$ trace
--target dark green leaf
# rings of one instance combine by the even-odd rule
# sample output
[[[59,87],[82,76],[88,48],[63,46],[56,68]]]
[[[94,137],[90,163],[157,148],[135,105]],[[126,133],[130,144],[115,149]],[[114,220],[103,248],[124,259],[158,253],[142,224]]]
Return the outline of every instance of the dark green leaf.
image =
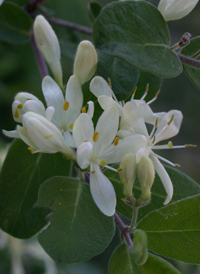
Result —
[[[174,193],[172,201],[176,201],[200,193],[200,186],[193,180],[186,175],[179,171],[173,168],[165,167],[172,181],[174,188]],[[138,220],[142,219],[145,215],[154,210],[162,207],[166,197],[166,193],[159,177],[158,178],[157,174],[152,188],[151,199],[151,203],[144,207],[140,208],[138,218]],[[131,219],[132,217],[132,208],[125,204],[121,199],[124,198],[123,191],[123,186],[121,182],[118,174],[109,170],[106,170],[105,174],[113,184],[117,195],[117,210],[122,214]],[[135,197],[140,197],[140,186],[137,180],[134,185],[133,190]]]
[[[97,2],[89,2],[88,5],[90,19],[91,19],[93,23],[94,21],[98,16],[102,8],[100,4]]]
[[[180,272],[171,264],[165,260],[160,257],[157,256],[150,253],[149,254],[148,258],[145,264],[141,266],[140,267],[144,274],[180,274]]]
[[[159,11],[153,5],[143,1],[125,1],[121,2],[114,2],[104,7],[96,20],[93,27],[93,39],[97,48],[103,52],[112,56],[117,57],[140,69],[154,74],[161,77],[174,77],[180,74],[182,70],[182,65],[178,57],[169,48],[170,41],[168,29],[165,21]]]
[[[109,264],[108,274],[144,274],[136,263],[134,257],[134,255],[131,248],[130,248],[124,243],[117,247],[113,253],[111,258]]]
[[[114,221],[113,217],[108,217],[102,214],[95,204],[90,193],[89,185],[83,184],[77,179],[58,176],[50,179],[43,183],[40,188],[38,200],[36,206],[51,208],[53,212],[53,214],[49,216],[50,226],[40,234],[38,238],[40,243],[46,252],[56,261],[60,263],[73,263],[87,260],[103,251],[107,246],[111,240],[115,232],[114,225]]]
[[[77,51],[78,44],[70,42],[66,42],[62,41],[58,43],[60,43],[60,46],[62,54],[72,59],[74,59],[76,54],[76,49]]]
[[[138,81],[139,77],[139,70],[134,67],[126,62],[118,58],[114,57],[104,54],[99,51],[98,52],[98,57],[99,63],[98,61],[97,75],[102,76],[107,82],[109,77],[110,78],[112,86],[112,88],[116,96],[119,101],[127,99],[132,93]]]
[[[185,64],[183,66],[184,70],[189,78],[198,89],[200,89],[200,70],[199,68],[195,68]],[[182,49],[181,54],[185,55],[186,56],[191,56],[195,54],[196,52],[200,50],[200,36],[192,39],[188,45]],[[200,62],[200,56],[197,56],[199,57],[195,60],[199,60]]]
[[[145,230],[148,236],[148,247],[153,251],[164,256],[172,258],[190,263],[200,264],[200,236],[200,217],[199,219],[200,211],[200,195],[196,195],[196,196],[185,199],[171,204],[163,208],[154,211],[150,213],[142,219],[138,225],[138,228]]]
[[[70,167],[70,162],[65,160],[61,154],[36,154],[32,155],[27,149],[27,145],[18,139],[14,141],[10,148],[6,159],[5,160],[0,177],[0,225],[3,230],[15,237],[22,238],[29,238],[47,224],[45,217],[50,211],[46,209],[36,208],[33,209],[33,206],[37,200],[39,186],[47,179],[56,175],[69,175]]]
[[[9,2],[4,2],[1,7],[0,10],[0,40],[11,43],[17,43],[15,44],[27,42],[30,40],[30,33],[29,33],[32,23],[32,21],[29,15],[19,6],[13,3]]]

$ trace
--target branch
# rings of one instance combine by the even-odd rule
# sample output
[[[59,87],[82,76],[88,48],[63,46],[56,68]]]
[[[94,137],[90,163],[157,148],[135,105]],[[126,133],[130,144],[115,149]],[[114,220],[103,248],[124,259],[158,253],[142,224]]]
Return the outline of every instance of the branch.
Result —
[[[181,61],[181,62],[196,68],[200,68],[200,61],[194,59],[190,57],[188,57],[178,53],[175,54],[179,57],[179,58]]]
[[[47,18],[48,21],[54,24],[64,27],[70,28],[78,31],[83,32],[90,35],[92,34],[92,29],[84,26],[80,25],[67,21],[57,18],[53,17],[51,17]]]
[[[28,3],[25,7],[24,9],[30,14],[34,13],[38,8],[38,7],[42,5],[46,0],[33,0],[33,1]]]
[[[114,214],[115,220],[115,222],[119,229],[120,229],[121,233],[124,237],[128,245],[131,247],[133,246],[133,244],[129,234],[127,231],[127,228],[117,214],[117,213]]]

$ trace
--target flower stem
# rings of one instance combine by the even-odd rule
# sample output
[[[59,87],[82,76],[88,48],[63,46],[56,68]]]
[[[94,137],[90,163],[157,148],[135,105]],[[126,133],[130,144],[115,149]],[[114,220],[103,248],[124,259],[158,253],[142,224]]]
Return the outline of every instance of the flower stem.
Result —
[[[139,206],[138,208],[138,206],[134,206],[136,207],[133,207],[133,215],[132,219],[131,224],[128,230],[128,233],[132,233],[134,230],[137,219]]]
[[[200,68],[200,61],[194,59],[190,57],[188,57],[178,53],[175,54],[178,56],[182,63],[184,63],[193,67]]]
[[[127,228],[124,224],[116,212],[114,215],[115,218],[115,222],[121,232],[121,233],[124,237],[128,245],[131,247],[133,246],[133,243],[128,232],[127,233]]]
[[[33,0],[33,1],[29,3],[25,6],[25,10],[30,14],[34,13],[38,8],[38,7],[42,5],[46,0]]]

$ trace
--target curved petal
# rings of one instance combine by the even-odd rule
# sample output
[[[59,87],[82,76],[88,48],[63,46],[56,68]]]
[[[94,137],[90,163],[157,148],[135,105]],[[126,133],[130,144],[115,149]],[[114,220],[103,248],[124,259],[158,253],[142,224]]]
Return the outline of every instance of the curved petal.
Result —
[[[63,134],[64,140],[67,145],[71,147],[76,147],[76,146],[73,139],[72,134],[68,131],[64,131]]]
[[[88,142],[85,142],[83,143],[78,147],[77,152],[77,161],[81,169],[83,169],[87,168],[90,164],[90,162],[88,158],[93,148],[93,147],[92,143]]]
[[[48,107],[45,112],[45,118],[50,121],[52,120],[53,115],[55,111],[54,107]]]
[[[74,124],[73,129],[73,136],[76,147],[79,147],[82,143],[86,141],[86,140],[92,142],[92,140],[94,132],[93,122],[92,121],[88,114],[84,113],[82,113],[77,119]]]
[[[131,121],[135,121],[138,119],[143,118],[147,116],[153,115],[153,112],[147,103],[143,100],[133,100],[131,101],[126,103],[124,107],[123,112],[125,118],[131,125]]]
[[[29,146],[35,150],[38,150],[38,148],[35,144],[29,137],[26,132],[24,128],[18,125],[17,128],[17,130],[18,134],[23,141]]]
[[[92,120],[94,113],[94,103],[92,101],[88,101],[90,102],[87,102],[88,106],[88,110],[87,113],[90,117]]]
[[[8,137],[13,138],[20,138],[20,136],[18,134],[17,130],[8,131],[4,130],[2,130],[3,134]]]
[[[102,95],[106,95],[107,96],[112,97],[113,92],[109,85],[108,84],[105,79],[99,76],[97,76],[93,78],[90,84],[90,90],[97,98]]]
[[[116,203],[116,196],[114,188],[112,184],[108,179],[102,172],[100,169],[99,165],[95,164],[94,164],[91,170],[90,175],[90,188],[93,199],[97,206],[102,212],[104,214],[108,216],[110,216],[114,215],[115,211]]]
[[[163,118],[166,113],[167,112],[160,112],[158,113],[153,113],[153,115],[147,116],[144,118],[145,122],[150,124],[154,125],[157,119],[158,119],[158,124],[162,118]]]
[[[24,111],[26,112],[30,112],[28,111],[34,112],[43,116],[45,116],[45,108],[42,102],[33,100],[29,100],[25,102],[24,105]]]
[[[119,115],[122,116],[123,114],[123,109],[121,105],[119,105],[115,100],[114,101],[112,97],[104,95],[102,95],[98,97],[98,101],[101,107],[105,110],[109,107],[112,106],[118,107],[117,108],[119,112]]]
[[[143,147],[138,150],[136,154],[136,162],[139,163],[140,159],[142,156],[147,156],[148,158],[151,151],[151,147],[146,147],[148,146],[144,147]]]
[[[164,203],[164,205],[168,204],[171,200],[173,195],[173,186],[170,178],[168,174],[163,166],[158,159],[153,155],[151,153],[149,158],[152,160],[155,170],[160,178],[167,193],[167,197]]]

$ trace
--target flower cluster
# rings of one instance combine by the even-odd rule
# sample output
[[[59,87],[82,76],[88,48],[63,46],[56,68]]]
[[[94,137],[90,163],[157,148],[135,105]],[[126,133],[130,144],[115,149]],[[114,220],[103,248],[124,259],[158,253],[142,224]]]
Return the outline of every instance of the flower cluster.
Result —
[[[141,182],[142,196],[145,200],[150,198],[150,189],[153,183],[155,170],[159,176],[168,194],[164,204],[170,203],[173,193],[173,187],[169,176],[160,161],[161,160],[171,165],[177,166],[153,152],[159,149],[170,149],[175,148],[170,140],[166,145],[158,145],[159,142],[175,136],[179,131],[182,121],[182,113],[177,110],[172,110],[166,113],[153,113],[150,104],[156,99],[157,95],[149,102],[144,101],[149,86],[140,100],[134,98],[136,91],[134,91],[130,101],[126,103],[118,102],[109,84],[101,76],[96,76],[91,80],[96,70],[97,62],[97,52],[90,41],[82,41],[78,47],[74,64],[73,74],[69,79],[64,92],[60,59],[60,49],[57,37],[48,22],[41,15],[36,18],[34,25],[34,32],[38,46],[45,59],[53,73],[55,81],[48,75],[42,80],[42,89],[47,107],[31,93],[21,92],[16,95],[12,107],[13,116],[16,122],[21,123],[12,131],[3,131],[6,136],[23,139],[31,153],[52,153],[61,152],[67,158],[77,163],[82,171],[90,171],[90,188],[92,196],[96,204],[105,215],[110,216],[114,215],[116,204],[116,195],[112,184],[102,171],[106,168],[119,172],[122,181],[127,187],[124,192],[126,196],[132,196],[132,187],[137,174]],[[88,102],[88,111],[83,105],[83,98],[82,85],[90,80],[90,91],[96,96],[103,111],[95,127],[92,120],[94,112],[94,102]],[[111,164],[121,164],[119,169],[115,169]],[[148,134],[147,124],[152,125],[152,130]],[[181,148],[186,146],[177,146]]]

